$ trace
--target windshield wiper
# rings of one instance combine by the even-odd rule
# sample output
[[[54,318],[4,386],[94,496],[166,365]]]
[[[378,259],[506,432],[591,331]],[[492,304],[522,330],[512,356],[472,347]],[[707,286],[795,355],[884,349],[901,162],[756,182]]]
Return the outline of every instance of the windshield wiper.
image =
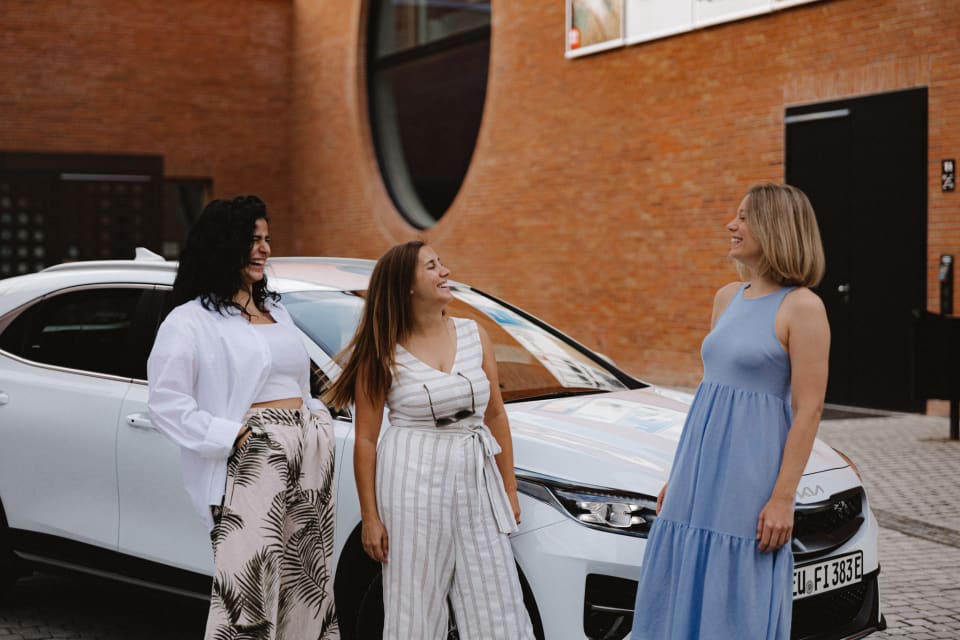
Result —
[[[533,395],[514,398],[504,402],[510,404],[521,402],[556,399],[561,398],[585,395],[605,393],[609,393],[613,390],[605,389],[595,389],[589,389],[567,390],[547,393],[539,395]]]

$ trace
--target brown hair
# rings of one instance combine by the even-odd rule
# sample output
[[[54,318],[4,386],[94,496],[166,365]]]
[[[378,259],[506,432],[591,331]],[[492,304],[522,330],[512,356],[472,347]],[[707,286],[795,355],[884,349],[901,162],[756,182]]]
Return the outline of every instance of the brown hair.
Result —
[[[323,400],[337,409],[346,408],[355,398],[357,380],[363,380],[367,397],[381,398],[391,386],[396,345],[408,336],[412,329],[412,303],[410,294],[420,250],[426,243],[416,240],[391,247],[377,262],[371,276],[360,323],[349,344],[335,359],[342,367],[342,373],[324,395]]]
[[[747,193],[746,218],[751,232],[759,243],[762,254],[754,275],[769,278],[781,285],[813,287],[821,282],[825,269],[825,258],[818,226],[813,208],[807,196],[798,188],[788,185],[766,183],[753,186]],[[748,268],[737,262],[737,269],[742,279],[749,279]]]

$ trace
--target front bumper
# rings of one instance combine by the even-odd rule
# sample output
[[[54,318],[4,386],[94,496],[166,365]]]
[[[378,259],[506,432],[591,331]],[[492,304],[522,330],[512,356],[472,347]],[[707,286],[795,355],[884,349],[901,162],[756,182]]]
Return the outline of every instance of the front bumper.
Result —
[[[865,576],[861,582],[847,587],[794,602],[791,640],[854,640],[886,628],[886,623],[880,612],[878,579],[879,569]]]
[[[629,634],[637,580],[646,539],[609,533],[583,526],[564,516],[544,526],[512,536],[512,543],[516,559],[532,591],[543,626],[545,640],[592,640],[585,630],[585,607],[592,605],[613,609],[611,627],[619,624],[609,640],[619,640]],[[587,578],[590,574],[618,579],[628,588],[609,602],[587,602]],[[538,519],[534,512],[547,510],[542,516],[559,515],[556,509],[520,494],[524,524]]]
[[[879,525],[865,501],[863,505],[864,522],[855,535],[842,546],[818,559],[824,559],[858,550],[863,551],[864,565],[864,576],[860,583],[818,595],[794,601],[791,640],[855,640],[887,627],[880,608],[878,577],[880,573],[878,550]],[[807,563],[813,559],[804,559]]]
[[[632,625],[637,581],[646,543],[646,539],[601,531],[583,526],[544,503],[520,494],[524,524],[534,525],[511,538],[517,561],[532,591],[546,640],[592,640],[596,638],[619,640],[628,636]],[[878,526],[868,510],[865,523],[849,541],[826,557],[862,549],[864,556],[864,580],[856,585],[794,602],[792,640],[854,640],[885,627],[879,604],[877,542]]]

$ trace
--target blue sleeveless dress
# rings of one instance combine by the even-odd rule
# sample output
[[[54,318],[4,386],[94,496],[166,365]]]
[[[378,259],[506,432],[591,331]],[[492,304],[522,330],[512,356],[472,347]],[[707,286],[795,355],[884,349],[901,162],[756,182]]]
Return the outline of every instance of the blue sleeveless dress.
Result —
[[[759,513],[768,501],[778,474],[784,447],[792,420],[789,358],[774,332],[775,315],[792,286],[752,300],[743,297],[745,286],[738,291],[703,342],[704,377],[697,390],[680,439],[663,508],[650,533],[641,570],[631,639],[636,640],[689,640],[700,638],[715,640],[790,640],[793,560],[790,543],[773,552],[759,552],[756,531]]]

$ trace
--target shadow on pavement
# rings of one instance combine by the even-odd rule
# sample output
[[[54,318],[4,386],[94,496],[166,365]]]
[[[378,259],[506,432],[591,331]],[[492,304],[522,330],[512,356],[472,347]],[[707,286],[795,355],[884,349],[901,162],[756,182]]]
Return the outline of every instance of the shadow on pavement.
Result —
[[[203,638],[208,602],[87,576],[35,573],[18,581],[0,602],[0,635],[5,640],[60,638],[74,638],[78,640],[190,640]]]

